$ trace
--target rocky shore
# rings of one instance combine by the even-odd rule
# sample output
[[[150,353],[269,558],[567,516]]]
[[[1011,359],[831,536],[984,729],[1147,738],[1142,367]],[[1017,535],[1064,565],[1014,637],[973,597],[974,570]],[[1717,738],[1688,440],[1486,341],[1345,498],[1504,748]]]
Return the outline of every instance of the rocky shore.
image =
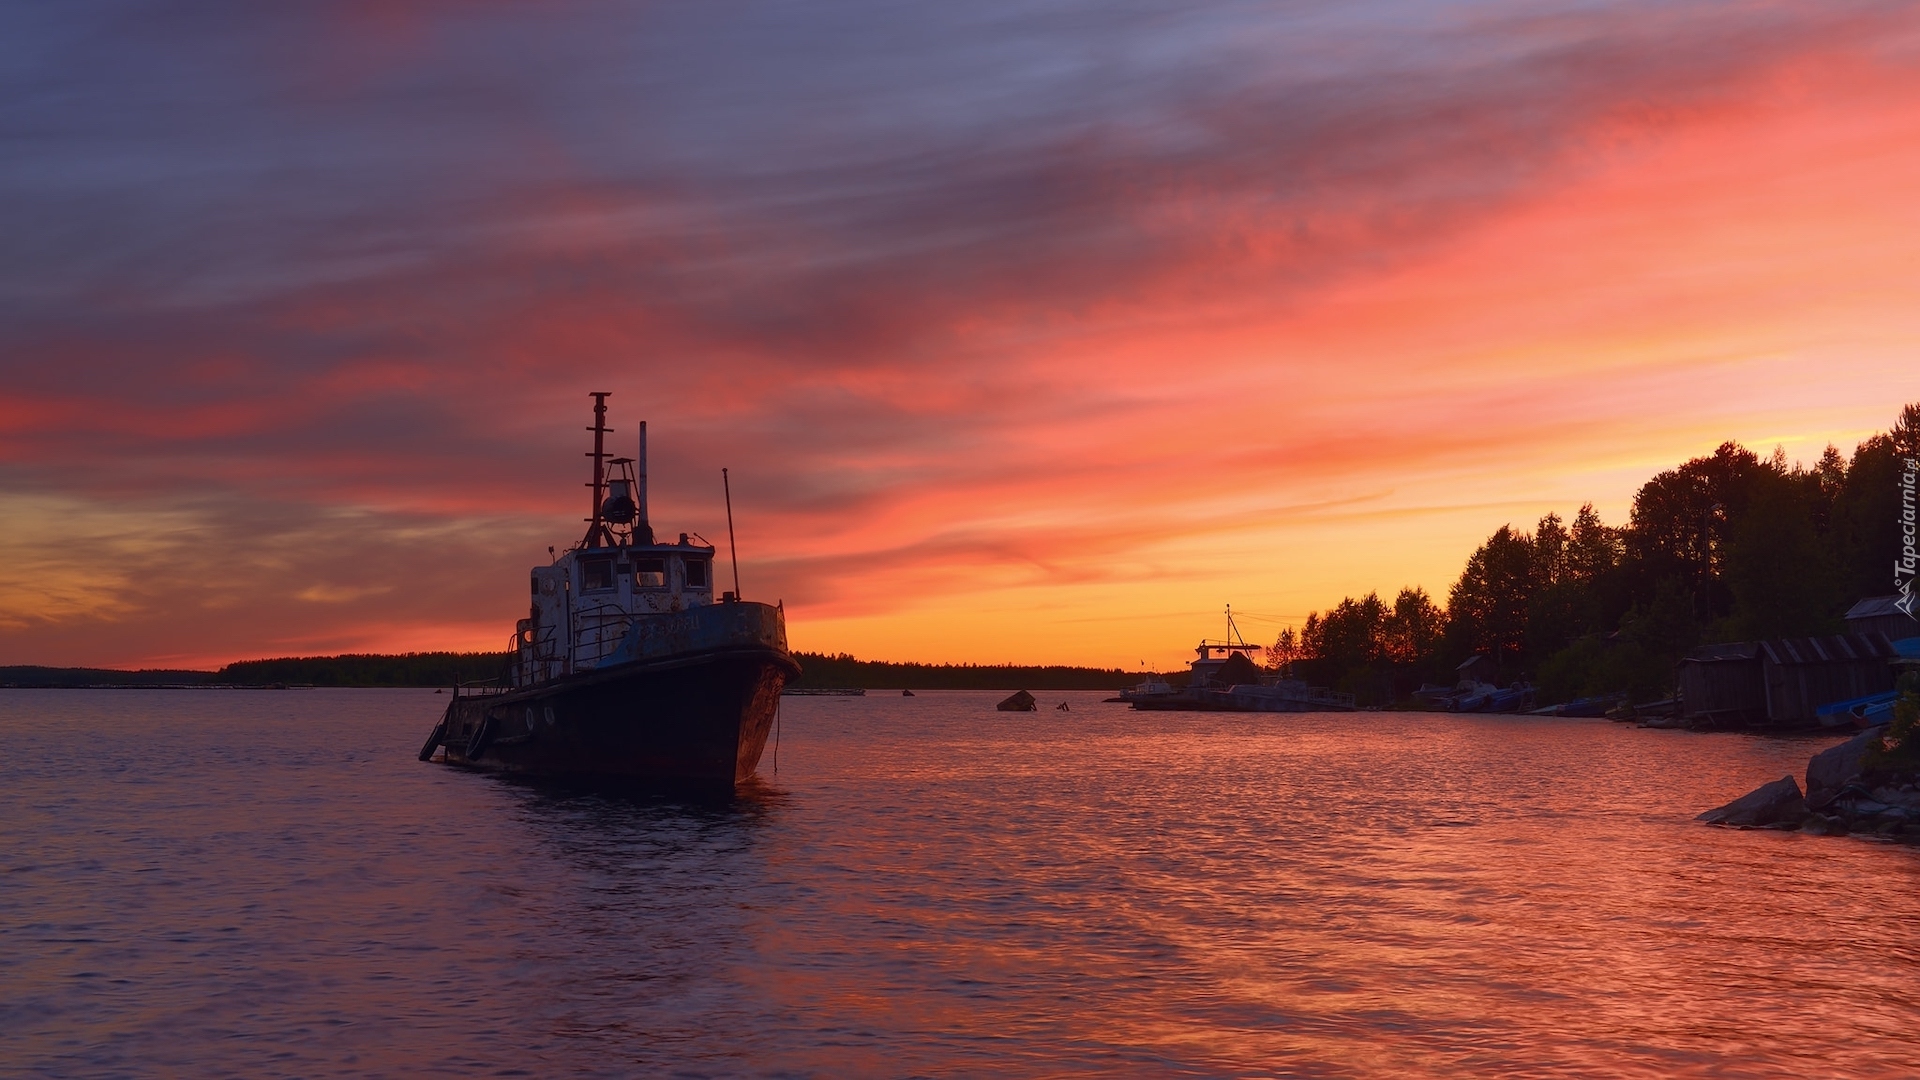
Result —
[[[1867,834],[1920,844],[1920,773],[1910,768],[1888,769],[1868,764],[1868,750],[1879,745],[1888,728],[1873,727],[1812,757],[1807,765],[1805,791],[1791,774],[1767,784],[1723,806],[1699,815],[1697,819],[1711,825],[1798,831],[1823,835]]]

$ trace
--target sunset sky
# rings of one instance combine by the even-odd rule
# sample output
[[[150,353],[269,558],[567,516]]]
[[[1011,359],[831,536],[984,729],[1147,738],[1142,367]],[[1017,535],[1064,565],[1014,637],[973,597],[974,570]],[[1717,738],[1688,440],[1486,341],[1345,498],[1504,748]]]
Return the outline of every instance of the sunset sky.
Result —
[[[1347,595],[1420,584],[1442,599],[1466,555],[1495,528],[1592,503],[1614,524],[1645,477],[1730,439],[1806,461],[1886,427],[1920,389],[1920,15],[1913,3],[1171,3],[105,2],[66,0],[0,10],[0,663],[203,666],[262,656],[505,647],[533,565],[583,532],[590,390],[606,390],[619,449],[649,420],[655,528],[726,541],[719,468],[731,469],[745,595],[785,602],[793,647],[892,660],[1180,665],[1230,602],[1258,639]]]

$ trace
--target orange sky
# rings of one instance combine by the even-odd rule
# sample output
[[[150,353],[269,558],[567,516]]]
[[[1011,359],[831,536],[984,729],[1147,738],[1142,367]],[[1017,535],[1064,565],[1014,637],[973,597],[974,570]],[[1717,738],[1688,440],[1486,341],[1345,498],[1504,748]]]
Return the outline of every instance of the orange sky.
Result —
[[[786,601],[794,647],[894,660],[1179,665],[1230,602],[1260,639],[1347,594],[1418,584],[1442,598],[1468,552],[1493,529],[1591,501],[1616,524],[1641,480],[1730,438],[1810,462],[1829,441],[1846,450],[1919,396],[1920,18],[1903,5],[1583,7],[1548,16],[1466,4],[1400,26],[1390,5],[1307,26],[1194,9],[1153,25],[1002,26],[908,27],[881,42],[814,28],[847,62],[810,67],[772,22],[725,34],[687,14],[642,28],[677,51],[620,53],[592,10],[548,27],[548,59],[489,65],[523,27],[503,12],[428,11],[396,40],[356,24],[323,28],[329,76],[240,64],[205,77],[135,69],[121,88],[88,84],[56,55],[34,73],[99,111],[45,116],[41,166],[0,178],[25,236],[0,283],[0,663],[197,666],[271,655],[503,646],[523,603],[524,568],[578,537],[589,390],[607,389],[618,439],[650,420],[657,529],[723,537],[718,468],[731,468],[747,596]],[[204,130],[184,118],[238,86],[265,102]],[[107,108],[146,79],[160,100],[143,127]],[[260,17],[237,40],[290,46],[303,30]]]

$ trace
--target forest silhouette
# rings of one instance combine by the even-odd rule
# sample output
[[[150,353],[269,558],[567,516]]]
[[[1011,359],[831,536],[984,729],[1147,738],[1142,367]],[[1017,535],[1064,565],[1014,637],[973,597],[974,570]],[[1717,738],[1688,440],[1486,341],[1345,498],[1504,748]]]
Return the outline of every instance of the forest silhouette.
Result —
[[[1813,465],[1789,464],[1779,448],[1766,458],[1732,441],[1647,480],[1635,493],[1626,525],[1607,526],[1587,503],[1569,523],[1551,512],[1528,530],[1502,524],[1471,554],[1441,608],[1421,587],[1403,588],[1390,605],[1373,592],[1309,614],[1301,628],[1283,630],[1267,654],[1268,667],[1355,694],[1363,704],[1400,699],[1424,682],[1451,683],[1456,665],[1479,653],[1494,658],[1503,679],[1533,678],[1542,704],[1625,690],[1641,701],[1670,693],[1676,662],[1697,644],[1840,632],[1844,613],[1856,600],[1893,591],[1892,566],[1900,553],[1901,462],[1920,457],[1920,402],[1904,406],[1891,430],[1862,440],[1849,459],[1830,444]]]

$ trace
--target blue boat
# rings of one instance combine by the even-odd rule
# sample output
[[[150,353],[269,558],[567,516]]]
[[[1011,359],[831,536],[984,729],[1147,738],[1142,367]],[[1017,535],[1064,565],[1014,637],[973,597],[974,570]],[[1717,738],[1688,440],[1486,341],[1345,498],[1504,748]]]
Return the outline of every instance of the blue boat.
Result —
[[[1817,706],[1816,718],[1821,726],[1830,728],[1853,727],[1864,728],[1891,721],[1893,707],[1899,695],[1897,690],[1877,693]]]
[[[1532,715],[1563,717],[1591,718],[1605,716],[1608,711],[1626,700],[1626,693],[1613,694],[1579,698],[1563,703],[1530,710]]]
[[[1503,713],[1520,711],[1530,703],[1534,690],[1532,686],[1518,683],[1509,688],[1501,688],[1485,683],[1475,683],[1471,688],[1447,700],[1446,707],[1449,711],[1462,712],[1486,712]]]
[[[1534,691],[1531,686],[1517,684],[1512,687],[1497,691],[1488,698],[1485,708],[1488,712],[1504,713],[1520,711],[1530,704]]]

